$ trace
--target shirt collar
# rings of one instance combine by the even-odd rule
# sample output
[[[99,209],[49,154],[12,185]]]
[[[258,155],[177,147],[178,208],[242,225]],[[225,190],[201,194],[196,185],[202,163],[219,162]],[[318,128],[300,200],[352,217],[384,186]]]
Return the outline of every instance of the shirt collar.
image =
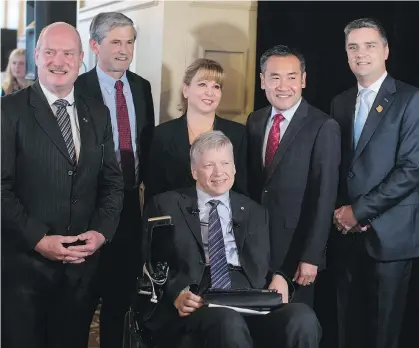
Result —
[[[49,105],[51,106],[59,99],[65,99],[70,104],[68,105],[73,105],[74,101],[75,101],[74,96],[74,85],[70,92],[66,97],[62,98],[57,97],[56,95],[52,93],[40,82],[39,83],[41,88],[47,100]]]
[[[300,98],[298,102],[292,107],[289,109],[282,112],[278,111],[273,105],[270,118],[271,116],[271,120],[276,114],[282,114],[285,119],[290,123],[296,111],[300,105],[302,100],[302,98]]]
[[[113,93],[115,89],[115,85],[116,81],[120,80],[122,81],[124,86],[123,89],[125,93],[127,87],[126,87],[129,82],[126,76],[126,70],[124,73],[121,77],[120,79],[116,79],[111,76],[107,74],[100,68],[98,64],[97,63],[96,67],[99,83],[104,87],[108,94],[112,94]]]
[[[219,200],[223,205],[229,209],[230,207],[229,191],[228,191],[223,194],[219,196],[211,196],[205,192],[198,188],[196,188],[197,190],[198,204],[201,205],[206,205],[209,201],[214,200]]]
[[[387,75],[387,71],[385,71],[377,81],[376,81],[370,86],[367,88],[373,91],[377,94],[383,82]],[[362,87],[358,82],[358,95],[361,90],[365,88],[363,87]]]

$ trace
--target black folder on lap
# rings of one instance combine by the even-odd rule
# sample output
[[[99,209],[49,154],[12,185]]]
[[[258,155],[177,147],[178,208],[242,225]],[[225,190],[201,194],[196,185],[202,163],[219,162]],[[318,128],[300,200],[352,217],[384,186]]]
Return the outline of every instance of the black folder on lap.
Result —
[[[282,299],[282,294],[278,293],[274,290],[262,289],[234,289],[230,290],[218,289],[210,289],[205,293],[203,295],[204,305],[214,305],[236,307],[260,311],[270,311],[280,307],[283,304]]]

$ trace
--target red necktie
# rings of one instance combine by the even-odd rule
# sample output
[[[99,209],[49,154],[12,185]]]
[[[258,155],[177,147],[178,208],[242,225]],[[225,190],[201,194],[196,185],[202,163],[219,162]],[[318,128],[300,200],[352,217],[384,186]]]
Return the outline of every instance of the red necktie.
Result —
[[[269,167],[272,163],[275,154],[279,143],[280,137],[280,122],[281,122],[285,119],[282,114],[277,114],[274,116],[274,120],[268,136],[267,144],[265,154],[265,168]]]
[[[117,119],[119,138],[119,147],[121,159],[121,166],[126,190],[127,189],[132,189],[135,185],[135,161],[132,144],[131,132],[130,127],[128,110],[125,97],[123,93],[123,82],[119,80],[115,82],[116,94],[116,103]]]

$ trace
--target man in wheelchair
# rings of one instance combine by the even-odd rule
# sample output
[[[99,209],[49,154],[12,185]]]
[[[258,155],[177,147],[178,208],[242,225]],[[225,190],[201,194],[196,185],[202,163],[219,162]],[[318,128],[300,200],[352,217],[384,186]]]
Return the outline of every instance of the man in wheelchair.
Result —
[[[154,197],[146,207],[145,221],[154,217],[169,216],[173,227],[173,238],[171,246],[173,250],[172,267],[169,272],[162,295],[152,315],[144,324],[151,333],[158,347],[176,347],[176,342],[187,336],[194,340],[190,347],[227,348],[274,347],[283,348],[311,348],[318,347],[321,335],[321,329],[315,314],[307,305],[296,303],[288,304],[293,288],[292,283],[282,275],[281,270],[270,270],[269,263],[271,251],[267,210],[245,196],[230,190],[234,182],[235,170],[232,143],[221,131],[205,132],[193,142],[190,150],[192,175],[196,181],[196,187],[163,193]],[[232,289],[271,289],[282,295],[282,303],[267,314],[245,314],[230,308],[208,306],[205,300],[206,294],[213,289],[227,292]]]

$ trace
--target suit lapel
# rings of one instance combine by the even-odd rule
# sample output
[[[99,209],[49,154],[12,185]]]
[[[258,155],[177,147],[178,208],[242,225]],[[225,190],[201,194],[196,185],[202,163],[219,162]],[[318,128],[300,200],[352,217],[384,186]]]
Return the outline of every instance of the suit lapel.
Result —
[[[99,82],[96,68],[94,68],[88,72],[88,78],[86,78],[86,82],[87,90],[92,98],[102,103],[104,103],[104,101]]]
[[[72,164],[63,136],[59,127],[55,116],[52,111],[44,94],[39,84],[39,81],[36,81],[31,87],[32,90],[30,94],[30,103],[34,108],[34,115],[36,119],[39,124],[50,138],[55,145],[67,160]]]
[[[75,97],[76,107],[79,127],[80,133],[80,151],[78,163],[79,168],[85,162],[89,160],[86,157],[88,153],[87,149],[93,149],[96,143],[98,143],[98,139],[96,139],[96,133],[94,129],[94,124],[91,118],[88,106],[83,99],[81,95],[76,94]]]
[[[280,141],[279,145],[274,156],[271,166],[267,168],[265,168],[266,172],[266,182],[268,182],[276,168],[279,164],[284,154],[296,136],[300,131],[304,124],[306,119],[308,109],[308,105],[306,101],[302,100],[285,132],[284,136]]]
[[[240,256],[244,244],[247,230],[247,217],[249,213],[247,210],[248,208],[244,203],[240,195],[239,195],[233,191],[230,191],[230,202],[232,211],[233,229],[237,248]]]
[[[203,254],[204,251],[201,232],[201,228],[198,209],[198,204],[197,195],[195,187],[184,190],[181,194],[184,200],[179,200],[179,206],[186,221],[189,228],[201,250]]]
[[[136,83],[133,78],[133,77],[129,71],[127,71],[126,74],[130,87],[134,105],[136,119],[137,135],[137,139],[141,139],[141,130],[142,125],[140,121],[140,116],[144,114],[145,114],[144,91],[141,83]]]
[[[266,127],[273,107],[269,106],[260,111],[259,117],[255,121],[255,137],[254,144],[255,144],[254,148],[249,151],[256,151],[255,158],[259,159],[258,160],[258,167],[261,173],[265,172],[264,171],[263,163],[262,159],[263,153],[263,147],[265,135]]]
[[[363,129],[355,151],[352,163],[354,163],[359,157],[369,141],[373,135],[380,122],[384,118],[392,103],[394,98],[394,94],[396,91],[394,79],[389,76],[387,76],[382,85],[376,97],[369,113],[365,124]]]

